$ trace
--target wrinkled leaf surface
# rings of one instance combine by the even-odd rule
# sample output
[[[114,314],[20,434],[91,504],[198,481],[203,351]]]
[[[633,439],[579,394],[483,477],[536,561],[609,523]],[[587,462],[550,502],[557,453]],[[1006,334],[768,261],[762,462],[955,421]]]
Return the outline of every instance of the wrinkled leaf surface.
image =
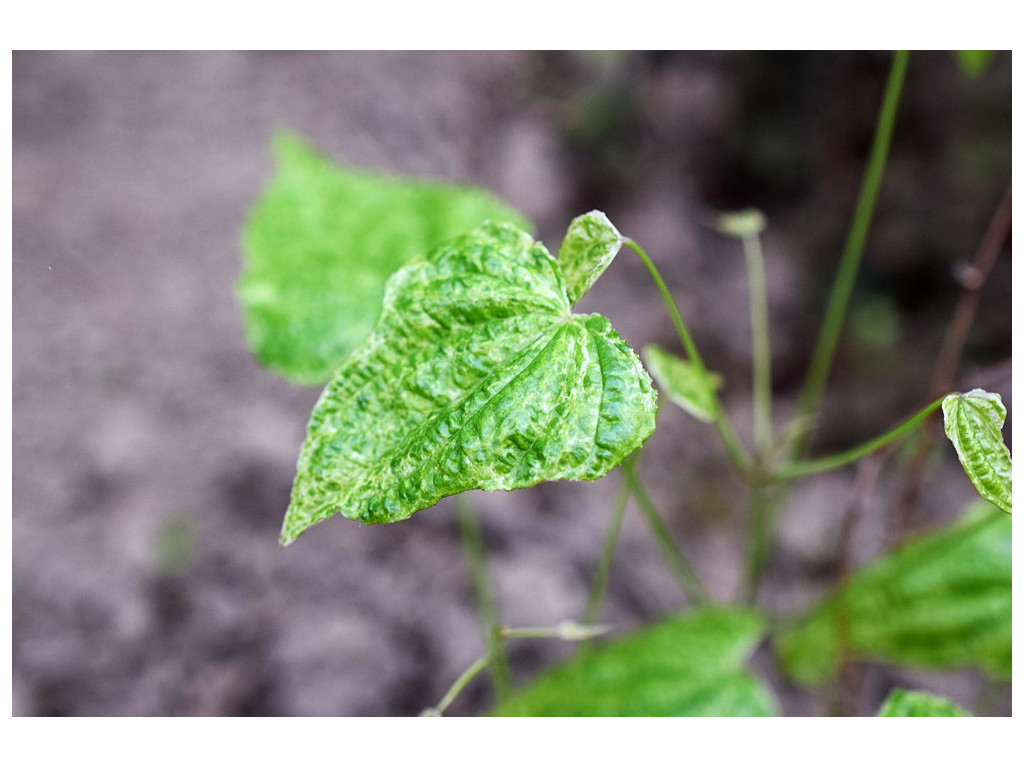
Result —
[[[1008,513],[1012,513],[1012,463],[1009,451],[1003,440],[1001,431],[1006,417],[1006,410],[999,395],[975,388],[967,393],[954,393],[943,399],[942,406],[946,434],[954,446],[964,470],[981,497]]]
[[[381,317],[370,336],[340,367],[312,412],[281,539],[288,543],[311,525],[336,513],[368,523],[395,522],[467,489],[510,490],[549,480],[592,480],[604,475],[642,444],[653,431],[657,396],[637,356],[601,315],[573,315],[558,264],[544,248],[514,226],[490,224],[440,246],[423,259],[400,269],[388,282]]]
[[[609,265],[624,243],[624,239],[604,213],[599,211],[592,211],[573,220],[559,250],[558,259],[564,279],[570,305],[574,305],[587,292]]]
[[[277,172],[252,210],[243,232],[245,267],[238,286],[249,344],[260,362],[301,384],[323,384],[349,352],[365,339],[380,311],[385,282],[394,271],[440,242],[471,230],[486,220],[509,222],[529,229],[524,219],[485,191],[435,182],[381,176],[338,166],[293,134],[281,133],[274,138]]]
[[[614,641],[584,649],[569,661],[538,676],[496,709],[495,715],[512,716],[774,716],[779,713],[771,692],[747,670],[744,663],[764,633],[764,622],[756,613],[742,609],[704,609],[679,616]]]

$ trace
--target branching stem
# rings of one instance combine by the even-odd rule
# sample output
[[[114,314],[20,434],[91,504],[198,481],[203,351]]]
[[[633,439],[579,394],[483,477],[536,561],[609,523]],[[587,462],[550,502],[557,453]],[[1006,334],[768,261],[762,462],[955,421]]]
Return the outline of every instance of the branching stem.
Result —
[[[938,398],[898,426],[878,437],[841,453],[814,459],[794,461],[780,468],[773,473],[773,478],[777,480],[786,480],[802,476],[826,472],[856,461],[905,436],[941,406],[943,398]]]
[[[691,363],[695,366],[704,382],[705,387],[711,396],[714,410],[714,423],[720,435],[729,457],[741,475],[746,478],[750,476],[751,468],[750,458],[739,440],[718,396],[710,375],[675,302],[659,271],[649,256],[634,240],[627,238],[623,243],[633,250],[645,265],[655,283],[670,314],[679,338]]]

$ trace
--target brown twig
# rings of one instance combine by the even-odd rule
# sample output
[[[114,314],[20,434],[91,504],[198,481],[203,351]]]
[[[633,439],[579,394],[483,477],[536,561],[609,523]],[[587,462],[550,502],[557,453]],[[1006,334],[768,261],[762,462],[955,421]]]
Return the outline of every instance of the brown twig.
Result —
[[[864,516],[878,480],[881,470],[892,452],[891,446],[865,459],[859,465],[850,502],[847,507],[839,537],[838,559],[839,583],[838,593],[843,596],[856,567],[855,544],[857,531]],[[836,713],[840,716],[857,716],[864,675],[862,669],[854,659],[852,636],[852,618],[847,601],[841,596],[836,615],[836,638],[839,663],[837,674]]]
[[[956,374],[980,298],[980,294],[1000,254],[1011,228],[1012,214],[1011,188],[1007,187],[1005,194],[995,212],[973,262],[961,276],[963,287],[934,368],[927,399],[935,399],[952,391]],[[898,495],[888,537],[890,545],[897,544],[910,528],[920,493],[926,464],[935,440],[935,433],[927,421],[922,426],[916,449],[908,463]]]

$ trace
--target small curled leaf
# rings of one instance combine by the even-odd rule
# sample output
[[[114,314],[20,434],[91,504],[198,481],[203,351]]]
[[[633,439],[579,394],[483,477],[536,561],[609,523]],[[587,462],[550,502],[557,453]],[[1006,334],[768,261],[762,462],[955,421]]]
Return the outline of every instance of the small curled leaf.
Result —
[[[572,221],[559,251],[558,260],[563,275],[570,304],[574,305],[592,286],[609,265],[619,251],[625,240],[603,212],[595,210],[580,216]]]
[[[708,373],[707,378],[691,363],[655,345],[646,345],[643,350],[643,358],[656,382],[667,394],[671,401],[695,418],[706,423],[713,423],[715,416],[714,391],[721,386],[722,381],[720,375]]]
[[[1010,453],[1002,438],[1001,430],[1006,418],[1006,410],[998,394],[975,389],[967,393],[954,393],[943,399],[942,406],[946,434],[955,447],[962,466],[980,496],[1007,513],[1012,513],[1012,463]]]

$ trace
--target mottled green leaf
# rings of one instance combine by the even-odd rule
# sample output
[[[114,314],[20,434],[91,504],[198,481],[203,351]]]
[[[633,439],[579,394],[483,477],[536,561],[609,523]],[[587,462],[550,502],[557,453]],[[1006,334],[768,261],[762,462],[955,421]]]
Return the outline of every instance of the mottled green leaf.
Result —
[[[609,265],[624,243],[624,239],[602,211],[592,211],[578,217],[572,221],[559,251],[558,259],[565,283],[570,305],[574,305],[587,292]]]
[[[528,230],[525,220],[485,191],[435,182],[388,177],[337,166],[295,135],[282,133],[274,137],[273,147],[277,163],[276,174],[251,211],[242,236],[246,263],[237,289],[244,309],[247,339],[260,362],[300,384],[323,384],[345,356],[365,339],[380,311],[385,282],[394,271],[444,240],[465,233],[487,220],[511,222]]]
[[[638,358],[602,315],[573,315],[558,264],[542,245],[511,225],[490,224],[440,246],[423,259],[401,269],[388,281],[381,318],[364,344],[343,362],[312,412],[281,540],[288,543],[311,525],[336,513],[368,523],[395,522],[467,489],[510,490],[549,480],[592,480],[604,475],[642,444],[653,430],[657,396]]]
[[[693,364],[655,345],[646,345],[643,350],[643,359],[657,384],[664,390],[672,402],[699,420],[709,423],[713,422],[715,417],[714,391],[708,387],[709,382],[716,390],[721,386],[722,380],[717,374],[709,373],[707,380]]]
[[[982,497],[1007,513],[1012,513],[1012,465],[1010,453],[1002,438],[1001,432],[1006,416],[1006,410],[999,395],[975,389],[965,394],[955,393],[944,398],[942,404],[946,435],[954,445],[961,463],[969,479]]]
[[[847,587],[776,636],[781,662],[793,678],[806,683],[822,682],[834,674],[839,662],[839,647],[844,645],[853,659],[872,659],[917,667],[945,669],[977,664],[996,678],[1008,678],[1011,671],[1011,606],[1012,602],[1011,545],[1011,519],[980,501],[959,523],[928,535],[855,573]]]
[[[569,661],[538,676],[499,706],[494,714],[505,716],[773,716],[779,714],[772,693],[744,667],[746,660],[763,635],[764,623],[758,614],[745,609],[702,609],[653,625],[627,637],[583,649]]]
[[[980,76],[988,68],[994,55],[995,51],[991,50],[958,50],[956,53],[961,69],[970,76],[975,77]]]
[[[892,691],[878,712],[878,717],[971,717],[969,713],[947,699],[928,693],[916,691],[908,691],[897,688]]]

